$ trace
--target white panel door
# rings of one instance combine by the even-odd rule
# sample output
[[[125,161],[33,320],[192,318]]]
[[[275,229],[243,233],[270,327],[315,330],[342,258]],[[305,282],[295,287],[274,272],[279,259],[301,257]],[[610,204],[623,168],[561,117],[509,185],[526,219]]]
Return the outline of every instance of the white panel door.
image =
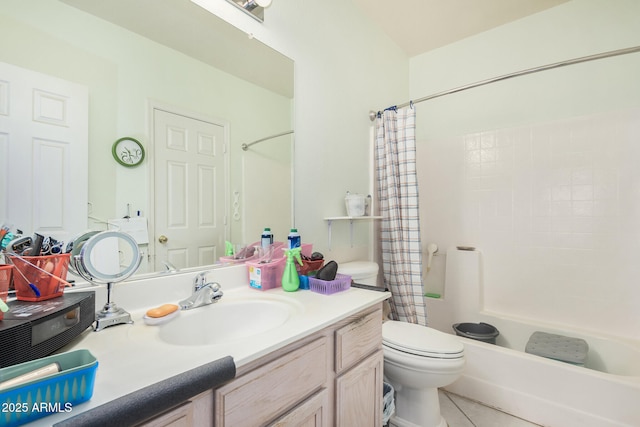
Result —
[[[153,108],[154,146],[154,222],[155,267],[157,271],[164,268],[162,262],[167,261],[179,268],[213,264],[224,252],[224,243],[227,238],[226,203],[226,147],[225,126]]]
[[[35,232],[66,240],[87,229],[88,172],[88,89],[84,86],[47,75],[0,62],[0,168],[0,221],[12,224],[28,235]]]

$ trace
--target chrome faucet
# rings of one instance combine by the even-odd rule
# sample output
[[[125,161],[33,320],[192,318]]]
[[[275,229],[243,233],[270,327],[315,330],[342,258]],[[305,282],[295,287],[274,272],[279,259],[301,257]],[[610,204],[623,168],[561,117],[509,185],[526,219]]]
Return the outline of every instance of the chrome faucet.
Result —
[[[179,271],[179,269],[174,266],[171,262],[167,261],[162,261],[162,263],[165,267],[166,268],[165,273],[174,273]]]
[[[197,292],[200,288],[206,284],[206,279],[207,271],[198,273],[194,279],[194,292]]]
[[[216,282],[206,282],[206,272],[200,272],[194,279],[194,293],[188,298],[179,302],[179,305],[182,310],[187,310],[211,304],[218,301],[223,295],[220,284]]]

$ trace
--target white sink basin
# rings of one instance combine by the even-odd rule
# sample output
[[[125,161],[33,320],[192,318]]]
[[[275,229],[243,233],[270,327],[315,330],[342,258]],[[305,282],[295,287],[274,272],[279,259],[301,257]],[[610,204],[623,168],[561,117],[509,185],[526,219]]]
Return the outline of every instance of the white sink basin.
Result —
[[[179,316],[165,324],[159,326],[158,338],[168,344],[186,346],[201,346],[221,344],[242,340],[267,332],[284,324],[298,308],[292,304],[281,300],[257,298],[225,299],[226,295],[219,302],[206,306],[180,312]]]

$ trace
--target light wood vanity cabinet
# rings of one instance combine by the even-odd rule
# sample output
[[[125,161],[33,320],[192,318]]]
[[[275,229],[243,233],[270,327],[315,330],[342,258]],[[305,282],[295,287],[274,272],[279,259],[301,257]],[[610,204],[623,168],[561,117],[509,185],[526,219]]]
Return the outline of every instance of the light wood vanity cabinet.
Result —
[[[372,307],[272,353],[257,361],[241,368],[233,381],[215,390],[214,427],[292,426],[313,427],[341,426],[346,427],[377,427],[381,425],[382,411],[382,304]]]
[[[254,427],[258,426],[281,427],[379,427],[382,420],[382,385],[383,363],[382,340],[382,305],[379,304],[285,347],[239,369],[236,378],[218,389],[207,391],[170,410],[140,425],[146,427],[210,426],[221,427]]]

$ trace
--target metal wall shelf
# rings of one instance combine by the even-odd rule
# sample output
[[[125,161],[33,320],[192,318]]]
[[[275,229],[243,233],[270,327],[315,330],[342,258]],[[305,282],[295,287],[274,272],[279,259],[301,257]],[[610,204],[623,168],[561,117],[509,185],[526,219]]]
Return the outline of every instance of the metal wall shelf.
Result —
[[[382,216],[361,216],[357,217],[345,216],[338,216],[334,217],[327,217],[323,219],[328,222],[328,244],[329,250],[331,250],[332,240],[332,221],[341,221],[348,220],[350,223],[350,239],[351,247],[353,247],[353,221],[371,220],[382,219]]]

